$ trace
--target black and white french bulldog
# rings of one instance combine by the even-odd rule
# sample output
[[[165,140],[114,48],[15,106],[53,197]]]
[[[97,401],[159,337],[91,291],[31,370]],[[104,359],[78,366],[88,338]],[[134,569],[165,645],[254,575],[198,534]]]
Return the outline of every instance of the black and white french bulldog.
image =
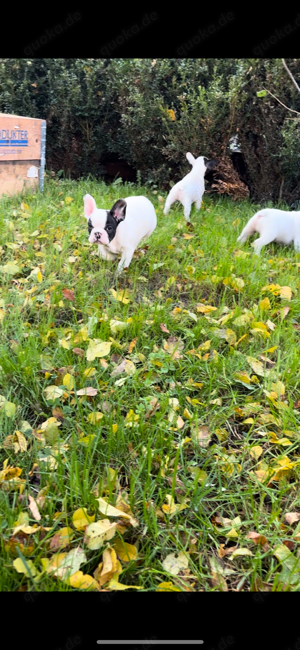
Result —
[[[121,259],[117,268],[117,273],[128,267],[130,263],[134,252],[141,240],[147,237],[152,233],[156,226],[157,221],[154,207],[150,201],[144,196],[132,196],[125,199],[119,199],[110,210],[98,209],[92,196],[88,194],[84,196],[84,213],[88,223],[89,238],[89,242],[98,244],[99,255],[103,258],[109,260],[113,260],[121,253]]]

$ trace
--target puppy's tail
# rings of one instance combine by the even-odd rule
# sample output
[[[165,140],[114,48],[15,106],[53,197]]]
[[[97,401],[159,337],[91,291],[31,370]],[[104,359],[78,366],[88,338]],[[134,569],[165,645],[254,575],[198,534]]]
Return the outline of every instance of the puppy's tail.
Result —
[[[238,242],[245,242],[248,238],[250,236],[256,232],[257,224],[259,219],[263,218],[264,215],[259,212],[257,212],[254,216],[250,218],[250,219],[244,228],[241,234],[237,239]]]

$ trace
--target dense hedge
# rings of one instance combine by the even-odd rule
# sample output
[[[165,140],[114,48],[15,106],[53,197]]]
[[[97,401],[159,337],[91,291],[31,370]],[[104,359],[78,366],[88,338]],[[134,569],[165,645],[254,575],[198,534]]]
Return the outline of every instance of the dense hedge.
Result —
[[[288,107],[300,112],[300,96],[283,66],[281,60],[273,59],[156,59],[0,59],[0,111],[47,119],[47,167],[56,171],[61,170],[75,178],[89,174],[101,176],[106,161],[114,156],[125,161],[139,173],[142,181],[156,183],[165,188],[169,187],[170,180],[176,180],[189,169],[184,155],[189,149],[195,155],[217,156],[221,159],[219,191],[226,191],[234,196],[242,196],[245,188],[233,168],[230,156],[229,138],[238,132],[245,168],[245,176],[254,200],[277,200],[281,197],[290,203],[300,196],[300,159],[299,116],[289,111],[269,94],[257,98],[257,91],[266,88]],[[299,84],[300,66],[299,60],[286,60]]]

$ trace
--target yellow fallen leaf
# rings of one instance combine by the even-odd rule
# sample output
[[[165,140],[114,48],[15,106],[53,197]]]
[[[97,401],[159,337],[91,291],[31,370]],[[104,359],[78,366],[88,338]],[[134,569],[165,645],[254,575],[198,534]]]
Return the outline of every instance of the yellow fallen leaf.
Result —
[[[250,450],[250,456],[256,460],[260,457],[263,451],[262,447],[258,445],[257,446],[253,446]]]
[[[264,376],[268,374],[268,370],[264,370],[263,364],[261,362],[254,358],[250,356],[247,356],[246,358],[253,371],[257,374],[255,375]]]
[[[73,525],[77,530],[81,530],[85,529],[88,525],[95,521],[95,515],[88,515],[86,509],[87,508],[79,508],[73,513],[72,520]]]
[[[87,416],[87,420],[92,424],[96,424],[98,422],[104,417],[102,412],[98,411],[99,412],[92,412]]]
[[[206,305],[201,303],[198,303],[196,307],[197,312],[204,313],[204,314],[213,311],[217,310],[217,307],[215,307],[210,305]]]
[[[111,580],[109,582],[107,586],[109,589],[114,591],[118,590],[137,589],[142,589],[142,587],[141,586],[129,585],[125,585],[118,582],[118,576],[116,573]]]
[[[99,590],[99,584],[92,576],[88,575],[84,575],[82,571],[79,570],[72,575],[66,582],[72,587],[83,590],[83,589],[90,590]]]
[[[87,528],[85,534],[84,542],[90,550],[96,550],[102,547],[104,543],[104,541],[112,539],[116,532],[116,522],[111,523],[109,519],[103,519],[96,522],[90,524]]]
[[[118,332],[121,332],[126,329],[129,325],[129,323],[117,320],[111,319],[110,322],[110,328],[112,333],[115,334]]]
[[[89,345],[89,346],[86,353],[86,357],[88,361],[91,361],[98,357],[99,358],[106,356],[109,354],[112,343],[110,342],[99,342],[96,338],[95,340],[91,339],[90,338]]]
[[[113,289],[110,289],[110,292],[115,299],[125,304],[128,304],[131,300],[131,298],[129,292],[125,289],[121,289],[117,291]]]
[[[122,570],[121,563],[117,560],[117,556],[115,550],[109,546],[103,553],[103,562],[99,565],[98,569],[98,573],[96,573],[96,579],[100,586],[104,585],[116,575],[120,574]]]
[[[263,299],[259,302],[259,308],[263,311],[265,311],[271,308],[271,305],[268,297],[267,297]]]
[[[189,561],[187,556],[181,550],[178,554],[172,553],[167,555],[165,559],[163,560],[162,565],[167,572],[173,575],[178,575],[181,570],[187,569]]]
[[[280,288],[280,297],[282,298],[290,301],[292,296],[292,289],[288,286],[284,286]]]
[[[234,373],[233,377],[235,381],[241,383],[248,388],[252,388],[251,384],[251,380],[249,375],[245,372],[241,371],[237,371],[239,372]]]
[[[253,556],[253,553],[247,548],[238,548],[240,549],[236,549],[228,559],[231,560],[238,556]]]
[[[285,393],[285,386],[282,381],[279,381],[272,383],[272,390],[276,392],[278,396],[281,395],[283,396]]]
[[[25,437],[21,432],[17,430],[15,433],[15,434],[17,438],[20,450],[24,452],[27,451],[27,441]]]
[[[182,591],[177,587],[176,587],[171,583],[173,582],[163,582],[158,585],[157,586],[156,591],[169,591],[167,592],[174,591]]]
[[[55,555],[50,559],[47,571],[48,574],[51,574],[63,580],[67,579],[79,570],[81,564],[87,561],[86,555],[83,550],[79,547],[72,549],[69,553],[59,553]]]
[[[95,499],[97,500],[99,504],[99,508],[100,512],[108,517],[116,517],[128,519],[133,527],[139,526],[137,520],[132,517],[132,515],[124,513],[123,511],[107,503],[104,499],[100,497],[101,498]]]
[[[120,559],[121,560],[125,562],[129,562],[136,559],[137,557],[137,550],[135,546],[125,542],[121,539],[120,538],[112,545],[115,550],[117,554]]]
[[[32,577],[34,580],[34,578],[39,576],[39,574],[32,561],[28,559],[24,561],[23,559],[19,558],[17,558],[17,559],[13,561],[13,565],[17,572],[25,574],[28,577]]]
[[[74,377],[68,373],[66,373],[63,378],[63,385],[70,391],[74,389],[75,385]]]

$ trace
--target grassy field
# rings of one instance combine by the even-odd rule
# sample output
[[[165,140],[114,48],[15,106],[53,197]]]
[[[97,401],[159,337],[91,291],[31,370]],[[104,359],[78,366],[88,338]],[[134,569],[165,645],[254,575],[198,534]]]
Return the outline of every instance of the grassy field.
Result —
[[[163,214],[165,195],[156,189],[115,183],[109,187],[92,179],[75,182],[47,178],[44,193],[0,199],[1,254],[0,325],[0,454],[1,590],[40,591],[94,589],[279,591],[300,589],[299,416],[300,412],[299,293],[300,256],[293,248],[271,244],[256,259],[249,242],[239,247],[235,239],[258,206],[205,196],[201,212],[192,211],[193,230],[186,227],[181,205],[175,204],[166,218]],[[128,270],[116,280],[116,264],[99,259],[96,246],[89,245],[82,196],[92,193],[99,207],[109,208],[119,198],[144,193],[155,205],[159,224],[146,246],[136,253]]]

